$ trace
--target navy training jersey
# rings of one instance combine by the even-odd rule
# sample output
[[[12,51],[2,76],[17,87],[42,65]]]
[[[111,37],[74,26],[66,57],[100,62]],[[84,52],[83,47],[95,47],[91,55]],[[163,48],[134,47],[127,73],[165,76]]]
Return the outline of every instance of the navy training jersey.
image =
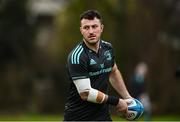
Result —
[[[82,42],[74,48],[68,57],[67,67],[68,69],[68,74],[71,81],[70,83],[70,87],[68,93],[67,102],[65,106],[65,110],[64,119],[65,121],[72,120],[81,120],[85,121],[90,120],[111,120],[109,110],[109,105],[104,103],[103,104],[93,103],[87,101],[83,101],[80,96],[73,81],[79,79],[90,78],[91,83],[91,87],[100,91],[106,94],[107,94],[108,90],[109,75],[112,70],[112,68],[114,65],[114,56],[113,49],[110,43],[101,40],[99,48],[98,53],[95,52],[87,47],[84,42]]]

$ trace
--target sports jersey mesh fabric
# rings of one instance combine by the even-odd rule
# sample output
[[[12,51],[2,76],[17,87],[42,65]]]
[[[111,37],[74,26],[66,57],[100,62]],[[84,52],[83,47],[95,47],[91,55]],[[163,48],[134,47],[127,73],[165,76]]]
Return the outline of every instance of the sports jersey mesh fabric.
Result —
[[[98,53],[95,52],[90,49],[86,46],[84,42],[82,42],[74,48],[70,54],[69,54],[67,63],[68,73],[70,80],[71,80],[69,89],[68,93],[67,102],[65,106],[65,109],[64,120],[81,120],[85,121],[94,120],[104,120],[108,121],[111,120],[109,110],[109,105],[107,104],[100,104],[92,103],[87,101],[83,101],[80,97],[80,96],[73,82],[72,81],[74,80],[86,78],[90,78],[91,82],[91,87],[95,89],[99,90],[107,94],[108,93],[108,89],[109,75],[111,71],[115,61],[114,60],[114,56],[113,49],[111,45],[111,44],[101,40],[99,49]]]

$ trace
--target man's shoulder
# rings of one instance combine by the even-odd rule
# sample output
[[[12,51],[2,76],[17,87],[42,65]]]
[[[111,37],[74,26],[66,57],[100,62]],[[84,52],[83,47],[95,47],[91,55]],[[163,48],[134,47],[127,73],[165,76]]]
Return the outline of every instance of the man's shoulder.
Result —
[[[101,43],[103,47],[110,49],[112,49],[113,48],[111,43],[103,40],[100,41],[103,43]]]
[[[79,63],[81,59],[85,59],[87,56],[86,55],[84,46],[83,46],[81,42],[80,44],[76,45],[69,54],[68,57],[68,61],[69,61],[73,64],[79,64]]]

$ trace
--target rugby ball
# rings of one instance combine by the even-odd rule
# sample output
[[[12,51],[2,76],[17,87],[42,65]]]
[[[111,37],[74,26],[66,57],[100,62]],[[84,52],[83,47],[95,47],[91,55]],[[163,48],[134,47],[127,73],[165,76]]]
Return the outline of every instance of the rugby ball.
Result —
[[[144,111],[144,108],[142,104],[139,100],[135,99],[128,99],[128,104],[129,102],[128,107],[128,113],[126,117],[127,120],[135,120],[139,118],[140,118]]]

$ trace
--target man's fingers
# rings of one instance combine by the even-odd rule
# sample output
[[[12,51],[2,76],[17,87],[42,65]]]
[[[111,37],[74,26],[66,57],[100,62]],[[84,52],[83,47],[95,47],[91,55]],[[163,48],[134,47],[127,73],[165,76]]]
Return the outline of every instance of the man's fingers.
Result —
[[[129,99],[125,99],[125,100],[128,106],[129,105],[133,102],[133,99],[131,98]]]

